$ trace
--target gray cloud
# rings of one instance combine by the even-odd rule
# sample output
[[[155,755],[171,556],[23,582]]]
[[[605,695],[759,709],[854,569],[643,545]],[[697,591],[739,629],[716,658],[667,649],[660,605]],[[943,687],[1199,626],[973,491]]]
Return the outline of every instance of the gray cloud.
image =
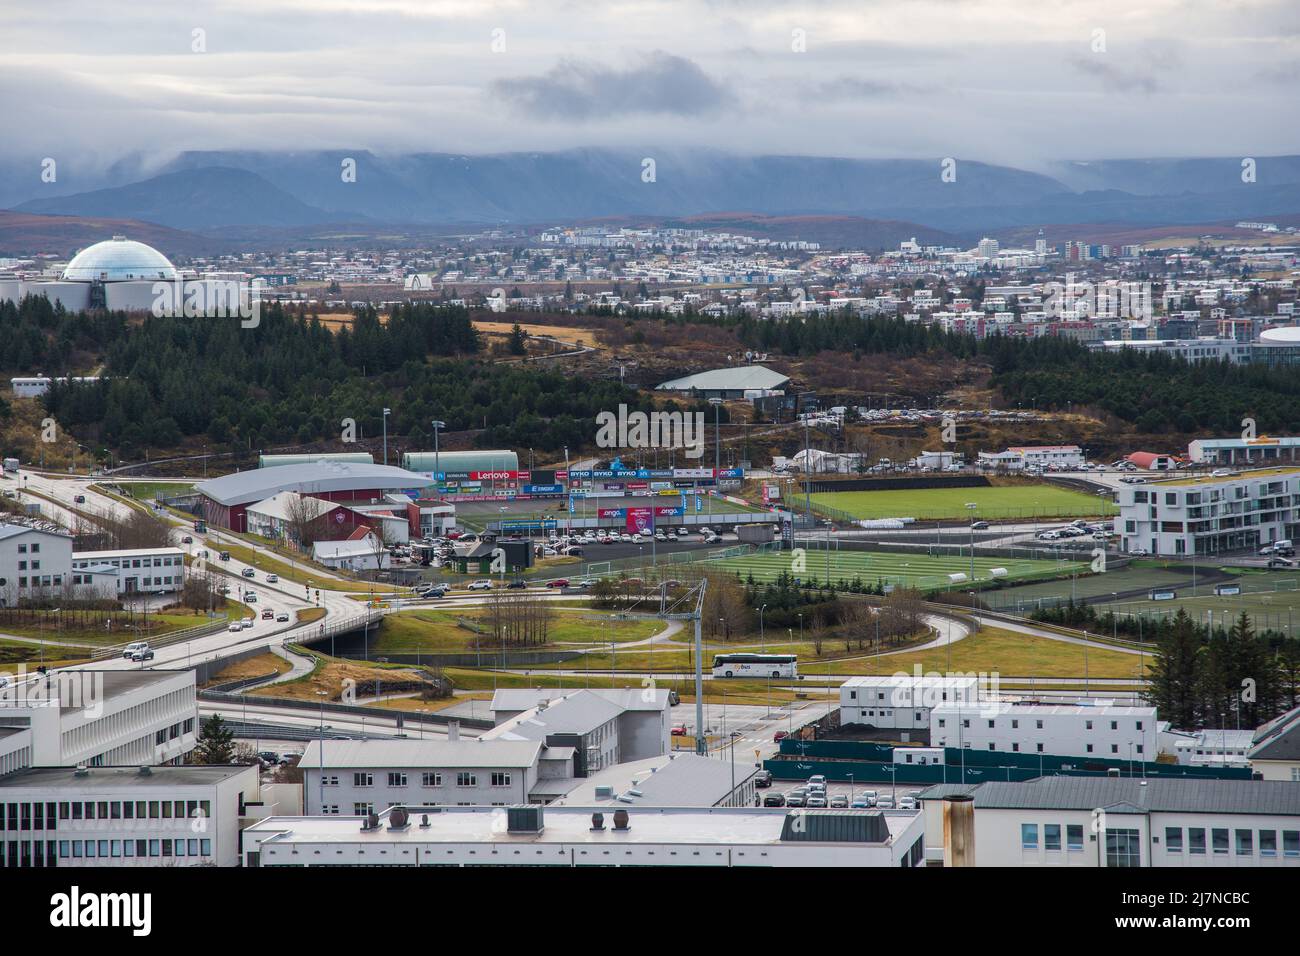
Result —
[[[711,78],[695,63],[682,57],[655,50],[642,64],[623,70],[566,58],[543,75],[499,80],[492,85],[493,92],[520,112],[546,117],[588,120],[647,113],[669,114],[686,117],[708,115],[734,103],[734,96],[727,87]]]
[[[1159,83],[1154,75],[1139,71],[1127,71],[1117,66],[1105,58],[1108,54],[1094,54],[1087,56],[1076,56],[1071,58],[1071,65],[1080,72],[1098,79],[1109,89],[1116,92],[1153,94],[1159,91]]]

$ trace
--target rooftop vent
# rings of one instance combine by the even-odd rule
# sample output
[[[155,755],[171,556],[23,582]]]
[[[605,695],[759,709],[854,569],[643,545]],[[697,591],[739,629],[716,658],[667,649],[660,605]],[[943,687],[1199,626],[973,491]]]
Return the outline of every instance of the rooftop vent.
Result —
[[[152,776],[152,769],[146,765],[139,767],[138,772],[139,776]]]
[[[362,820],[362,832],[377,830],[380,824],[378,814],[371,812]]]
[[[424,813],[421,818],[420,828],[430,828],[429,815]]]
[[[507,828],[509,833],[541,833],[544,828],[543,806],[538,805],[521,805],[507,808]]]
[[[614,812],[613,822],[615,831],[626,831],[630,829],[629,816],[626,810],[619,809]]]
[[[598,799],[609,799],[613,797],[613,787],[609,785],[598,785],[595,789],[595,797]]]
[[[592,823],[591,830],[596,831],[604,831],[604,814],[599,812],[592,813]]]
[[[404,830],[409,828],[409,816],[405,808],[399,806],[391,809],[389,815],[389,829],[399,831]]]
[[[74,777],[85,777],[89,776],[89,771],[85,764],[78,764],[74,772]]]

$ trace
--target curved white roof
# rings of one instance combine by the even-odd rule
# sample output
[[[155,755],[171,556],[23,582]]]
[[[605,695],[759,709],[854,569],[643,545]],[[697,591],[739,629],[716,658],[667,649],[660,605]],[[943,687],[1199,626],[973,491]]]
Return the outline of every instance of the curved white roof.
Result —
[[[427,477],[395,466],[336,462],[316,462],[254,469],[213,478],[196,484],[196,491],[221,505],[234,506],[259,502],[283,491],[295,491],[309,494],[341,491],[415,489],[427,487],[431,483]]]
[[[61,278],[71,281],[86,281],[101,280],[110,281],[159,279],[172,280],[177,278],[176,269],[164,255],[148,245],[118,235],[111,239],[94,244],[79,252],[69,263]]]
[[[1294,326],[1285,326],[1266,330],[1261,333],[1260,340],[1263,343],[1277,345],[1300,345],[1300,327]]]

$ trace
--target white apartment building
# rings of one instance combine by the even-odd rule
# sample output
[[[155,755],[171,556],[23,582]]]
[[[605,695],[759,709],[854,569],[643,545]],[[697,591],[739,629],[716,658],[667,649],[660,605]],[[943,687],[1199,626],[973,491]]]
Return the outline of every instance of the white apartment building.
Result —
[[[1099,705],[1056,705],[985,702],[979,705],[940,704],[930,711],[930,746],[1019,753],[1104,758],[1114,760],[1148,761],[1157,758],[1160,741],[1155,707]]]
[[[43,768],[29,769],[0,777],[0,867],[239,866],[241,823],[259,794],[258,770],[252,766],[186,766],[182,767]]]
[[[1278,781],[1052,776],[1019,783],[989,782],[964,789],[974,797],[975,866],[1174,867],[1300,867],[1300,786]],[[925,808],[953,788],[934,786],[920,795]]]
[[[443,740],[400,739],[379,740],[314,741],[307,745],[299,765],[304,774],[303,806],[306,814],[361,816],[396,806],[501,806],[531,802],[539,777],[544,745],[537,741],[489,741],[460,738]],[[572,778],[573,749],[559,748],[547,758],[568,765]]]
[[[0,523],[0,604],[11,605],[24,598],[29,598],[64,588],[68,582],[72,550],[72,536],[68,534],[34,529],[24,525]]]
[[[856,724],[885,729],[928,732],[931,727],[931,711],[938,705],[963,704],[977,707],[984,696],[979,680],[975,675],[940,676],[899,673],[895,675],[859,676],[847,679],[840,686],[840,725]]]
[[[70,670],[15,681],[0,688],[0,769],[18,770],[26,767],[127,766],[178,764],[196,746],[197,712],[194,672],[158,670],[116,671]]]
[[[92,572],[107,574],[116,579],[116,596],[177,592],[183,588],[185,571],[184,552],[181,548],[163,547],[159,548],[75,552],[71,556],[71,570],[74,575]]]
[[[244,830],[244,856],[246,866],[534,866],[797,867],[905,867],[921,865],[924,851],[922,815],[915,811],[791,811],[781,808],[626,808],[616,807],[409,807],[381,812],[373,828],[363,819],[336,817],[270,817]]]
[[[1118,492],[1119,516],[1115,522],[1126,552],[1139,548],[1161,555],[1214,554],[1231,550],[1254,549],[1271,542],[1294,538],[1300,531],[1300,468],[1272,468],[1218,477],[1179,478],[1136,485],[1123,485]]]
[[[1083,450],[1077,445],[1052,445],[1048,446],[1011,446],[1006,451],[1019,455],[1027,467],[1034,467],[1064,469],[1076,468],[1084,462]]]

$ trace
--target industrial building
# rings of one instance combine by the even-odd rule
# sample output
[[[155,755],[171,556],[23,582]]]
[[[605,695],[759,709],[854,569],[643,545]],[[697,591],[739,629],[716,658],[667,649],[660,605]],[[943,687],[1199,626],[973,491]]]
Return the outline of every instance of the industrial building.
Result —
[[[1034,754],[1061,755],[1141,761],[1154,760],[1161,749],[1156,707],[1118,706],[1107,704],[1028,704],[985,701],[977,705],[941,703],[930,710],[930,746]]]
[[[942,857],[942,840],[934,828],[946,798],[973,798],[973,854],[975,866],[1176,867],[1300,867],[1300,786],[1278,781],[1163,778],[1052,776],[1016,783],[992,781],[973,785],[937,785],[920,794],[926,820],[927,858]]]
[[[240,862],[240,828],[254,817],[258,817],[259,779],[256,766],[202,766],[59,768],[43,767],[0,776],[0,806],[6,810],[0,832],[0,866],[12,868],[44,867],[237,866]]]
[[[125,595],[170,593],[183,590],[185,575],[185,553],[181,548],[162,547],[156,548],[75,552],[71,556],[71,568],[74,578],[78,575],[93,575],[95,580],[103,577],[114,582],[116,596],[120,598]]]
[[[57,279],[46,277],[30,278],[0,277],[0,300],[18,301],[29,295],[43,296],[70,313],[94,308],[164,314],[243,317],[252,314],[256,296],[254,284],[248,279],[182,274],[161,252],[143,243],[118,235],[85,248],[72,258]]]
[[[657,391],[677,392],[687,396],[698,398],[743,399],[768,396],[781,393],[790,383],[790,377],[759,365],[744,366],[709,370],[664,382],[656,386]]]
[[[1194,440],[1188,444],[1188,458],[1196,464],[1253,467],[1300,462],[1300,437],[1261,437],[1254,438],[1215,438]]]
[[[921,813],[914,811],[790,811],[775,808],[525,807],[424,807],[410,805],[379,812],[374,820],[331,816],[273,817],[250,826],[243,833],[245,866],[493,866],[850,867],[905,867],[921,865],[924,850]]]
[[[0,687],[0,774],[32,767],[118,766],[180,764],[196,744],[197,711],[194,672],[158,670],[102,671],[77,669],[16,679]]]
[[[328,452],[324,453],[278,454],[263,454],[259,456],[259,467],[262,468],[301,464],[309,464],[326,461],[359,464],[374,464],[374,459],[371,454],[364,452],[347,453],[341,452]]]
[[[932,709],[942,704],[964,704],[976,708],[984,696],[978,677],[971,675],[945,676],[896,674],[888,675],[851,677],[840,685],[840,725],[861,725],[874,728],[917,732],[927,739],[931,726],[930,714]],[[908,743],[912,738],[905,732],[900,739]]]
[[[401,468],[371,464],[327,461],[284,465],[234,473],[200,482],[196,485],[204,517],[210,526],[241,532],[249,531],[247,508],[284,491],[292,491],[328,501],[346,504],[370,504],[387,502],[391,493],[404,494],[409,501],[404,504],[413,533],[419,533],[421,518],[414,501],[429,483],[428,477]]]
[[[1120,487],[1116,496],[1120,510],[1115,529],[1121,534],[1123,551],[1143,549],[1156,556],[1208,555],[1243,549],[1256,549],[1265,544],[1295,537],[1300,530],[1300,518],[1295,502],[1300,500],[1300,468],[1274,468],[1236,474],[1170,479]]]

